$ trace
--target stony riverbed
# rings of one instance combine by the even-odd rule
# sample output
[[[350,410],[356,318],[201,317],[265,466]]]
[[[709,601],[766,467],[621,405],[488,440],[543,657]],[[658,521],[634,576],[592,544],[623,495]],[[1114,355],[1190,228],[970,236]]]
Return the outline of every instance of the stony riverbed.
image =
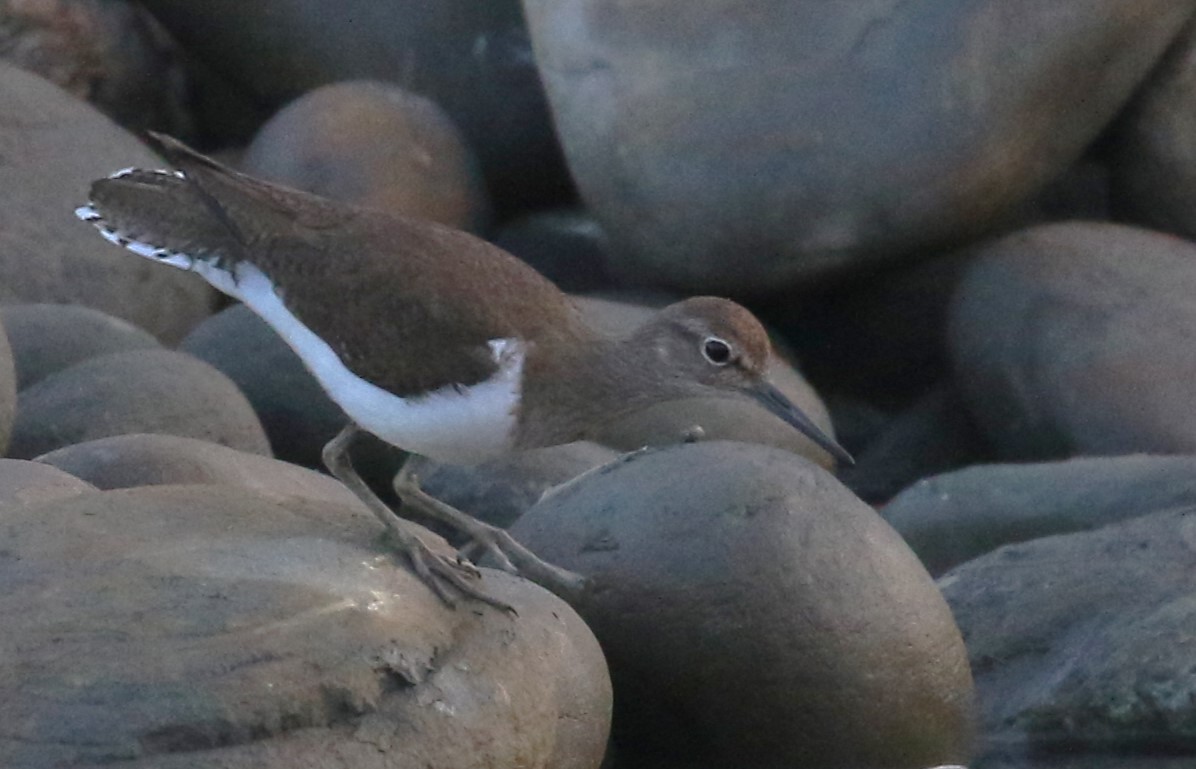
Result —
[[[637,769],[918,769],[964,763],[976,769],[1179,769],[1196,763],[1196,247],[1196,1],[1136,0],[822,3],[813,0],[318,2],[314,0],[0,0],[0,448],[0,765],[17,769],[69,766]],[[246,172],[339,199],[439,221],[498,242],[574,294],[591,324],[620,334],[678,295],[728,294],[754,309],[775,334],[774,383],[859,460],[845,468],[746,400],[702,399],[665,403],[604,425],[598,441],[539,450],[468,468],[413,460],[428,492],[511,531],[545,558],[590,577],[590,590],[569,600],[488,567],[482,582],[519,614],[467,603],[450,610],[390,555],[376,521],[343,486],[320,472],[320,451],[344,419],[288,348],[244,306],[230,306],[199,279],[108,246],[72,214],[93,180],[125,167],[162,165],[137,137],[148,128],[174,134]],[[377,441],[355,452],[364,475],[384,493],[404,456]]]

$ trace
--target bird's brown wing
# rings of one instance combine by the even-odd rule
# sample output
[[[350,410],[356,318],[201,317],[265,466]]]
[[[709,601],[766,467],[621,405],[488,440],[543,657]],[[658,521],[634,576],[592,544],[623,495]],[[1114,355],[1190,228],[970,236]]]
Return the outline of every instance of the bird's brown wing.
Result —
[[[574,332],[575,312],[570,302],[553,284],[510,254],[467,233],[430,222],[391,215],[341,203],[242,175],[170,138],[154,134],[154,144],[186,177],[165,176],[160,180],[170,198],[169,204],[155,201],[152,208],[186,210],[200,225],[191,225],[188,241],[194,251],[209,246],[230,266],[246,260],[262,271],[274,284],[287,308],[307,327],[326,341],[351,371],[395,394],[407,396],[454,385],[469,386],[489,378],[498,369],[488,344],[495,339],[543,340]]]

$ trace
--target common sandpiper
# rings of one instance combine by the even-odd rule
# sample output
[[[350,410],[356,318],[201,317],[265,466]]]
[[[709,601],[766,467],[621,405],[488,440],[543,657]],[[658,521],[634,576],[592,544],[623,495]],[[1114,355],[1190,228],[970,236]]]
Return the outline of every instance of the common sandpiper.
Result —
[[[761,322],[738,303],[715,297],[692,298],[667,306],[626,338],[611,338],[589,327],[566,294],[523,262],[476,236],[434,223],[341,203],[243,175],[164,135],[150,134],[150,141],[176,170],[125,169],[92,184],[89,203],[75,211],[107,239],[143,257],[198,274],[217,289],[249,306],[287,342],[350,421],[323,451],[329,472],[350,487],[388,528],[418,574],[450,605],[449,584],[467,596],[502,605],[477,586],[478,570],[457,554],[436,549],[421,539],[420,528],[395,514],[362,480],[349,462],[348,447],[362,429],[404,450],[444,462],[471,463],[519,450],[561,444],[590,438],[604,422],[669,399],[716,395],[750,398],[797,429],[838,460],[850,462],[851,458],[764,376],[773,351]],[[401,500],[458,528],[491,551],[499,563],[561,592],[578,590],[582,578],[543,562],[502,530],[483,523],[421,492],[415,483],[396,483]]]

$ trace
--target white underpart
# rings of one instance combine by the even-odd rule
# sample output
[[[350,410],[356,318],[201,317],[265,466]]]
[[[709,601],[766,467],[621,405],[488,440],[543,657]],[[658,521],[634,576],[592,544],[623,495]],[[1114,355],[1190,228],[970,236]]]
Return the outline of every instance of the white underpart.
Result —
[[[245,303],[274,329],[300,357],[325,390],[355,424],[393,445],[440,461],[458,463],[475,463],[512,450],[524,358],[523,346],[515,339],[492,339],[487,344],[499,368],[489,380],[467,387],[448,386],[418,397],[403,398],[388,392],[351,372],[331,347],[288,311],[270,279],[253,265],[243,262],[236,265],[236,276],[208,261],[133,240],[111,230],[92,206],[77,208],[76,216],[95,225],[105,238],[144,257],[197,273],[215,288]]]
[[[401,398],[351,373],[329,345],[305,326],[286,308],[271,282],[261,271],[246,263],[238,265],[236,286],[229,286],[231,275],[198,261],[195,269],[218,288],[240,299],[274,328],[306,364],[329,395],[356,424],[395,446],[441,461],[461,463],[476,462],[507,452],[513,445],[524,352],[514,339],[497,339],[487,342],[499,369],[490,379],[467,388],[448,386],[416,398]]]

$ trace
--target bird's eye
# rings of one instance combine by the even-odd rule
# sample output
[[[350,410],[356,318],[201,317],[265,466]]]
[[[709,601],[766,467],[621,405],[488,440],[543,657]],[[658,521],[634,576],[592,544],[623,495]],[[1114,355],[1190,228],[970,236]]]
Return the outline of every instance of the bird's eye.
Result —
[[[708,337],[703,341],[702,352],[704,357],[711,363],[717,366],[724,366],[731,362],[732,356],[732,351],[729,343],[719,337]]]

